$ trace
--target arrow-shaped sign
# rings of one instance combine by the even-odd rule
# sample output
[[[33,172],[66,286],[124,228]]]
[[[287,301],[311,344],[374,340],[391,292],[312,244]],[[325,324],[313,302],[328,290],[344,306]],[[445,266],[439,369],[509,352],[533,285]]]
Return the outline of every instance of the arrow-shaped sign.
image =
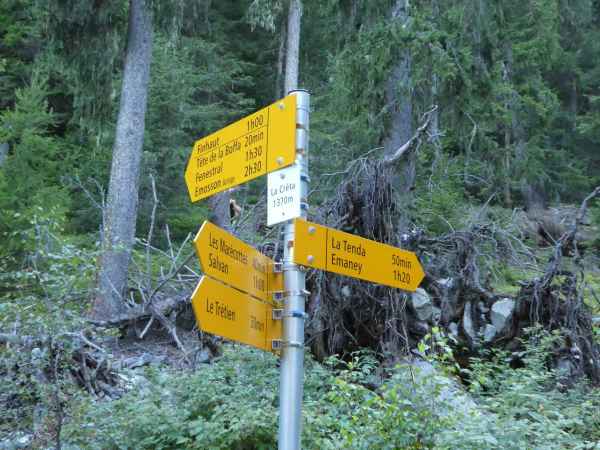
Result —
[[[196,141],[185,171],[185,179],[191,201],[197,201],[251,180],[294,163],[296,155],[296,95],[290,95],[214,133]]]
[[[401,249],[300,219],[295,219],[295,237],[293,257],[294,263],[314,268],[328,271],[409,291],[415,291],[424,277],[424,271],[415,254]]]
[[[268,351],[273,351],[272,340],[281,340],[281,320],[273,320],[273,310],[272,306],[203,275],[192,296],[192,305],[199,327],[202,331],[214,334]]]
[[[206,275],[219,280],[264,301],[273,302],[273,293],[283,290],[282,273],[274,273],[274,262],[269,258],[254,248],[224,230],[209,222],[205,221],[194,239],[195,248],[203,271]]]

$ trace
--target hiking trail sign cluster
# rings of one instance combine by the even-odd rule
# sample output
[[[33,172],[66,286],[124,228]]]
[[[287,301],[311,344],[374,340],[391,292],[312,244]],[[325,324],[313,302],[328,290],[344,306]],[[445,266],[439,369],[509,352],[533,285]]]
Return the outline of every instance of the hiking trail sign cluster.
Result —
[[[279,450],[298,450],[300,446],[305,304],[306,297],[304,267],[327,271],[408,291],[415,291],[424,277],[424,271],[415,254],[392,246],[306,221],[308,184],[307,150],[308,144],[309,94],[304,91],[295,91],[286,97],[196,142],[185,171],[185,179],[191,201],[195,202],[259,177],[268,173],[267,204],[267,226],[284,223],[284,257],[282,262],[276,262],[233,235],[209,222],[204,222],[193,241],[203,274],[192,296],[192,305],[200,330],[263,350],[281,353],[279,435]]]

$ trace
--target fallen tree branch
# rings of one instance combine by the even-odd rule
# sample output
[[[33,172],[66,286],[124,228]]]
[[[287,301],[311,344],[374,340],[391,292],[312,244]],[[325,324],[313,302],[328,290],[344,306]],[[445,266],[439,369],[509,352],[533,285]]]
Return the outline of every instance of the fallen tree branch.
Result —
[[[423,121],[422,125],[418,128],[413,136],[404,144],[400,147],[391,155],[383,159],[383,166],[390,166],[397,162],[402,156],[410,151],[414,148],[420,143],[422,135],[428,130],[432,115],[438,108],[437,104],[428,111],[423,114]]]
[[[563,250],[572,244],[576,253],[577,253],[576,233],[577,233],[579,227],[582,223],[588,208],[588,203],[593,199],[600,196],[600,186],[598,186],[587,196],[583,200],[579,208],[574,221],[570,229],[563,234],[556,243],[551,259],[539,285],[539,289],[547,289],[558,271],[563,257]]]

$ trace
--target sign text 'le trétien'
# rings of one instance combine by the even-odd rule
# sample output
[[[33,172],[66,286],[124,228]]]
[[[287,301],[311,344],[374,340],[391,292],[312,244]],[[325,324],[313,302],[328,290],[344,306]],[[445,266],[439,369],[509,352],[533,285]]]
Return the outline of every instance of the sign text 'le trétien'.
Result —
[[[267,351],[273,351],[272,340],[281,340],[281,320],[273,320],[273,307],[268,304],[203,275],[192,296],[192,306],[199,326],[202,331],[220,336]]]

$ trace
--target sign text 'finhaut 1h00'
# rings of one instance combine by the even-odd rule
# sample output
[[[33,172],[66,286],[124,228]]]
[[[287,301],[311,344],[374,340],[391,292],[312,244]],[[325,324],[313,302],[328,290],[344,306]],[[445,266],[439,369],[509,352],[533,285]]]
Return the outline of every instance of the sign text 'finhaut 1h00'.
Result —
[[[191,201],[194,202],[223,191],[294,163],[296,152],[295,144],[296,130],[296,96],[290,95],[214,133],[196,141],[185,171],[185,179]]]

